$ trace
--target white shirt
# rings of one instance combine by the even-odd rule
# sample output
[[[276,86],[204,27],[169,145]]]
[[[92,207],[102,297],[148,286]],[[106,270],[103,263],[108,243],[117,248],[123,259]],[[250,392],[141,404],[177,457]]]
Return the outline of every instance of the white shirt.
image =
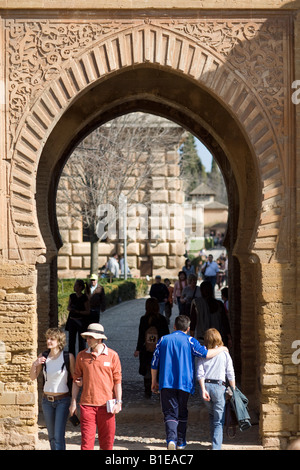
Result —
[[[90,286],[90,289],[92,295],[93,293],[98,286],[98,284]]]
[[[219,354],[211,359],[203,358],[196,358],[196,374],[198,381],[202,378],[214,380],[221,380],[225,382],[226,376],[230,380],[235,380],[235,375],[232,360],[230,354],[226,351],[224,351]]]
[[[113,257],[108,260],[107,269],[112,273],[114,277],[118,278],[119,276],[119,265],[118,261],[114,258]]]
[[[207,261],[207,266],[205,272],[205,276],[216,276],[216,273],[219,272],[219,268],[218,264],[214,261],[211,262]]]
[[[55,359],[48,356],[46,360],[46,372],[45,369],[43,371],[45,379],[44,392],[51,393],[61,393],[61,394],[69,392],[68,383],[67,385],[68,377],[68,372],[66,366],[62,368],[64,361],[63,351],[61,351],[61,354]]]

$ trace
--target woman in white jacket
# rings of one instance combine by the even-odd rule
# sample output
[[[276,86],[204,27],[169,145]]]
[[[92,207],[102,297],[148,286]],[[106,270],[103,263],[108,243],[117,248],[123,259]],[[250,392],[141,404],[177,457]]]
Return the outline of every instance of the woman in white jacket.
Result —
[[[213,450],[221,450],[223,439],[223,430],[225,415],[225,403],[226,377],[230,385],[235,389],[235,375],[232,360],[228,351],[225,351],[220,354],[210,359],[202,358],[197,359],[196,369],[197,377],[201,386],[202,395],[209,412],[212,447]],[[206,331],[204,339],[204,345],[209,349],[216,348],[224,345],[219,331],[214,328],[211,328]]]

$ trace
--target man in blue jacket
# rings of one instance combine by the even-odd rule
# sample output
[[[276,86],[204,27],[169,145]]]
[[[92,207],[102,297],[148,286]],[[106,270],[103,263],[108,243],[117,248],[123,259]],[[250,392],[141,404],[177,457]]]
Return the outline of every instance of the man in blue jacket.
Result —
[[[194,363],[194,357],[202,357],[211,358],[228,348],[222,347],[208,350],[203,346],[194,338],[188,335],[190,327],[190,318],[184,315],[180,315],[175,319],[174,332],[168,335],[161,337],[154,352],[151,366],[152,382],[152,390],[154,393],[160,391],[162,411],[163,411],[166,434],[167,446],[168,450],[183,449],[186,447],[186,433],[188,414],[187,404],[190,394],[194,393],[195,386]],[[158,371],[159,369],[159,382],[157,381]]]

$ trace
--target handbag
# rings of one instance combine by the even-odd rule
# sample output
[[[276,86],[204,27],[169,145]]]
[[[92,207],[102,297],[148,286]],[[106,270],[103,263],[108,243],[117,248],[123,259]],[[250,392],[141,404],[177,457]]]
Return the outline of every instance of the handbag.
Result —
[[[207,263],[206,261],[205,265],[201,270],[202,275],[204,276],[205,274],[205,272],[208,266],[207,267]]]

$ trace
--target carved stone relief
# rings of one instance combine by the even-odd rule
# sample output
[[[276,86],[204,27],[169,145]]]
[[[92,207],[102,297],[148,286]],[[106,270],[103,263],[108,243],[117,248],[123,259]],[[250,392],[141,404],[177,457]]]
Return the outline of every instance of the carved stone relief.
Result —
[[[287,20],[278,18],[271,20],[209,20],[189,21],[175,20],[166,22],[162,20],[128,21],[107,21],[82,23],[58,22],[53,20],[25,22],[18,20],[6,20],[6,38],[8,43],[9,71],[10,122],[12,131],[15,130],[26,108],[37,94],[42,91],[45,85],[61,72],[67,60],[80,56],[83,52],[108,35],[112,35],[118,31],[124,31],[144,23],[178,32],[182,36],[191,38],[196,42],[226,60],[248,83],[252,90],[260,96],[276,127],[282,127],[283,123],[285,93],[286,89],[284,65],[286,48],[285,47]]]
[[[286,137],[287,123],[289,119],[289,66],[288,47],[289,17],[273,18],[251,19],[218,19],[214,18],[196,19],[160,18],[80,21],[36,20],[6,20],[6,27],[9,109],[7,127],[8,131],[7,157],[14,160],[14,172],[19,172],[12,193],[12,213],[22,205],[27,218],[32,209],[33,187],[27,179],[36,166],[42,149],[41,143],[51,128],[54,117],[49,109],[52,105],[60,114],[76,94],[90,83],[115,70],[139,63],[151,62],[172,68],[197,80],[217,94],[236,116],[248,135],[257,156],[261,177],[264,202],[261,211],[261,227],[254,245],[257,249],[264,246],[275,249],[277,243],[284,206],[282,199],[286,180],[289,176],[288,158],[289,144]],[[16,187],[21,179],[29,191],[20,197],[20,190]],[[34,234],[38,253],[45,251],[38,234]],[[34,233],[34,210],[26,229]],[[20,226],[14,217],[15,233],[20,237]],[[19,175],[23,172],[24,178]]]

